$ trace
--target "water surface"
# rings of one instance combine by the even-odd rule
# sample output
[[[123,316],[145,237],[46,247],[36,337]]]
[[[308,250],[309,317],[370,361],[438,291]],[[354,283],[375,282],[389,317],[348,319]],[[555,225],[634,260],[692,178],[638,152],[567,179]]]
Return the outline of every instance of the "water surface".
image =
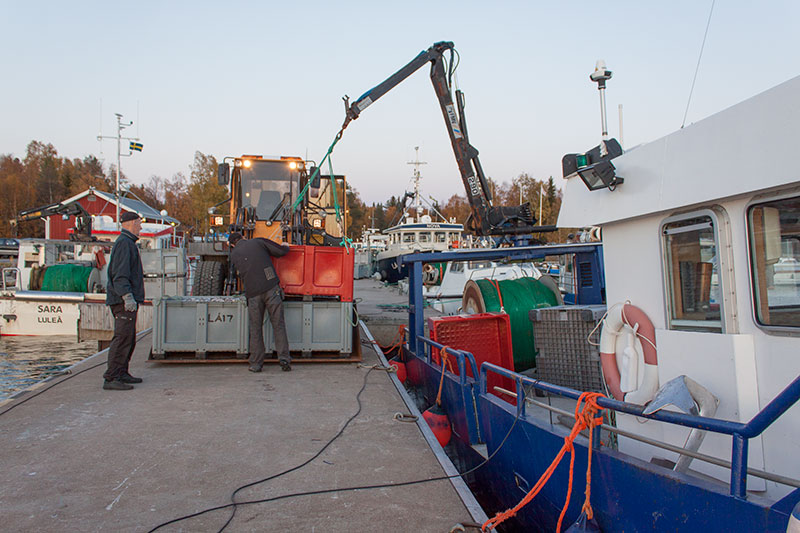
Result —
[[[52,376],[97,352],[97,341],[89,341],[78,343],[73,336],[44,336],[40,337],[20,336],[1,336],[0,341],[0,401],[8,398],[17,392]]]

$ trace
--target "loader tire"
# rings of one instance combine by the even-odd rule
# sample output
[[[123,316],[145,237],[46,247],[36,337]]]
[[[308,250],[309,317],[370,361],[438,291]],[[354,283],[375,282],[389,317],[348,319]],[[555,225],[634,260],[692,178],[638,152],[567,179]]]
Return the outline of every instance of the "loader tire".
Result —
[[[195,274],[192,292],[193,296],[219,296],[223,293],[225,277],[225,272],[224,263],[217,261],[201,261],[197,265],[197,269]]]

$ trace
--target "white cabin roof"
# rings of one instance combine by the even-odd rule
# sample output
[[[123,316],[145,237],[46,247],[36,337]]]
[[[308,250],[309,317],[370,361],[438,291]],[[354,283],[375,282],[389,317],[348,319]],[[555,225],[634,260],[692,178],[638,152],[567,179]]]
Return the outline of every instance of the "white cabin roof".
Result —
[[[612,160],[617,169],[616,173],[625,180],[614,192],[607,189],[590,192],[576,174],[566,180],[563,203],[558,220],[559,227],[584,227],[618,221],[746,194],[800,181],[800,172],[794,160],[800,135],[800,76],[718,113],[657,140],[635,148]]]

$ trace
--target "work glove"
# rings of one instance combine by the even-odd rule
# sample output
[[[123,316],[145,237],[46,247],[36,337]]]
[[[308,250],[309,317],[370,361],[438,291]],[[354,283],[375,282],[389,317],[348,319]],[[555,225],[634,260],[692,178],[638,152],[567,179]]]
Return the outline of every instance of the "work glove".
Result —
[[[124,295],[123,294],[122,298],[124,302],[124,307],[125,311],[130,312],[137,312],[138,305],[131,293],[128,293]]]

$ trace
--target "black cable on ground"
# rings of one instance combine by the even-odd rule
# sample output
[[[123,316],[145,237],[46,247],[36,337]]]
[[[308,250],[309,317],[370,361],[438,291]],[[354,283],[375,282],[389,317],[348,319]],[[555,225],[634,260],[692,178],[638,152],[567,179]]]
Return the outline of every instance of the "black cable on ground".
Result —
[[[274,479],[302,468],[317,458],[337,439],[341,436],[347,427],[360,413],[362,409],[362,405],[360,397],[366,387],[369,374],[373,371],[371,367],[365,374],[362,386],[356,396],[358,407],[357,411],[347,420],[337,434],[332,438],[314,455],[303,463],[279,473],[260,480],[243,485],[234,490],[230,499],[233,506],[231,515],[226,522],[217,532],[220,533],[229,525],[235,516],[237,503],[235,501],[236,494],[242,490]]]
[[[297,497],[325,494],[335,492],[342,492],[407,486],[451,479],[468,475],[485,466],[500,451],[511,434],[519,419],[521,411],[518,411],[514,421],[498,447],[482,462],[476,466],[462,473],[452,475],[401,482],[358,486],[293,493],[264,499],[236,502],[209,508],[190,514],[182,516],[160,524],[147,532],[152,533],[165,526],[185,520],[197,517],[215,511],[230,508],[234,510],[231,516],[218,533],[223,531],[233,519],[237,507],[243,505],[250,505],[270,502]],[[345,424],[339,432],[316,454],[310,459],[300,465],[288,470],[261,480],[237,488],[231,496],[232,501],[237,492],[245,488],[271,480],[305,466],[321,454],[335,439],[339,437],[347,426],[361,411],[360,396],[367,384],[366,379],[372,369],[371,367],[366,375],[361,389],[357,395],[359,409]]]

